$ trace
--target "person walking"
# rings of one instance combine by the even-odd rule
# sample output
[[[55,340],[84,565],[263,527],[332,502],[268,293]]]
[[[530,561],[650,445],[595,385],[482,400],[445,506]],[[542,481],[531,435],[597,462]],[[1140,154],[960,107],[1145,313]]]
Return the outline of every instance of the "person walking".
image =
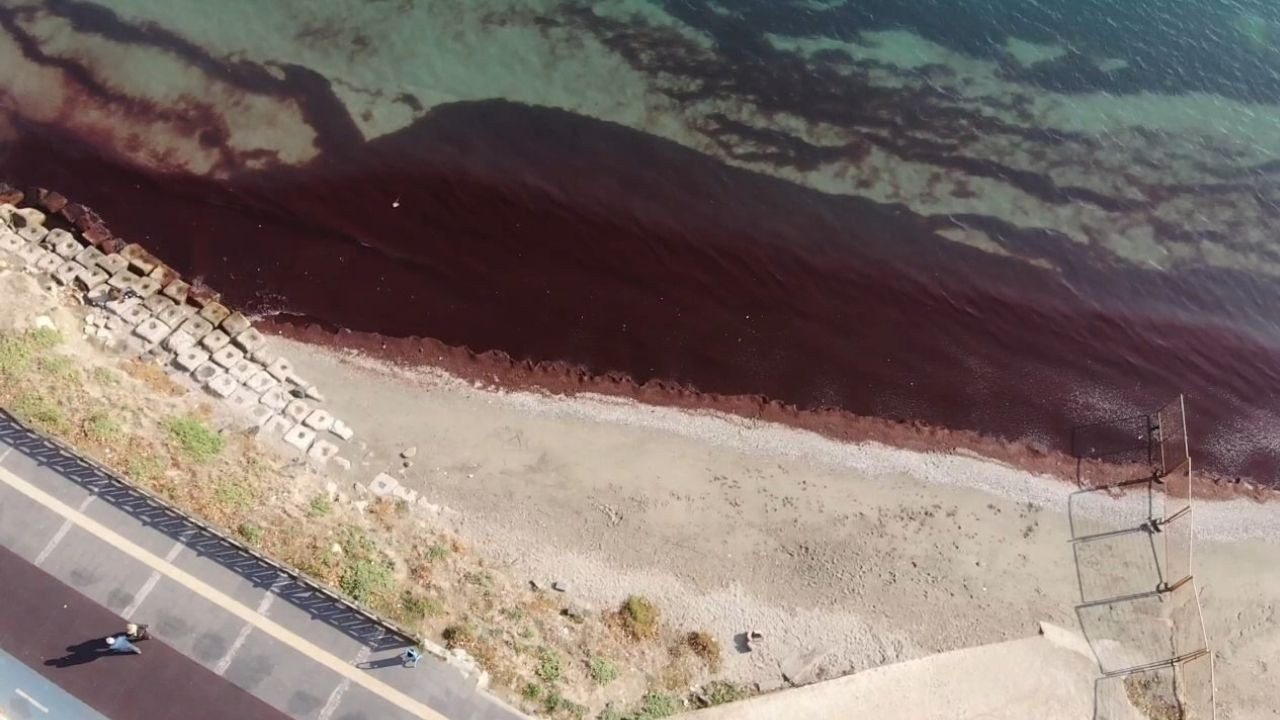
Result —
[[[132,642],[138,642],[144,640],[150,639],[149,626],[145,624],[127,623],[125,635],[128,640]]]
[[[405,667],[414,668],[417,666],[422,656],[421,651],[414,647],[407,648],[402,654],[401,658]]]
[[[141,654],[141,650],[136,646],[124,635],[117,635],[106,638],[106,644],[110,651],[117,653],[126,653]]]

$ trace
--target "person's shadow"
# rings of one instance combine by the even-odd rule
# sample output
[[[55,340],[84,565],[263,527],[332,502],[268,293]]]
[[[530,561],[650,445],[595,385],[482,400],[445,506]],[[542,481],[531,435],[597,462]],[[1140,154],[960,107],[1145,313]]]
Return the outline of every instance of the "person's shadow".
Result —
[[[371,670],[395,666],[404,666],[406,662],[403,656],[399,655],[379,660],[357,663],[356,667],[360,669]]]
[[[102,656],[116,654],[106,645],[106,638],[102,637],[66,647],[67,654],[61,657],[46,660],[43,665],[58,668],[64,668],[88,663]]]

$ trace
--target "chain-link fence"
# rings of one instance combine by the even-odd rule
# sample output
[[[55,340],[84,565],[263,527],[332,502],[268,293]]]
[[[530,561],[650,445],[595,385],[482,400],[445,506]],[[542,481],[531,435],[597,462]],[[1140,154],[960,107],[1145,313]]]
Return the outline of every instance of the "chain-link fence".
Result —
[[[1095,693],[1095,719],[1146,718],[1165,720],[1214,720],[1213,670],[1192,563],[1193,538],[1191,466],[1184,399],[1180,397],[1156,412],[1083,426],[1072,431],[1072,445],[1080,465],[1082,491],[1073,494],[1068,506],[1081,596],[1076,614],[1102,671]]]

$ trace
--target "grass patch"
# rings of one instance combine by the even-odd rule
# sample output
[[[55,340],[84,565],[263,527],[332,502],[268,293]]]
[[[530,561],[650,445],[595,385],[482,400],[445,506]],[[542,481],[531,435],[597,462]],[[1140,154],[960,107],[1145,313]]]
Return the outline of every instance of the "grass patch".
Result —
[[[650,600],[642,596],[632,595],[622,604],[617,617],[626,633],[636,640],[652,639],[658,635],[659,627],[660,611]]]
[[[240,523],[237,529],[237,533],[241,539],[251,546],[256,547],[261,545],[264,533],[262,528],[257,524],[250,521]]]
[[[704,686],[695,696],[696,703],[701,707],[709,707],[738,701],[750,697],[750,692],[744,688],[734,683],[726,681],[713,681]]]
[[[95,411],[84,420],[82,428],[86,437],[92,441],[101,445],[115,444],[122,436],[122,426],[111,414],[105,411]]]
[[[615,664],[607,659],[598,657],[593,657],[588,662],[588,669],[591,676],[595,682],[601,685],[606,685],[616,679],[618,675],[618,670]]]
[[[312,498],[308,506],[307,515],[312,518],[318,518],[326,516],[330,514],[332,510],[332,502],[327,494],[318,494]]]
[[[445,629],[442,634],[443,638],[450,649],[474,647],[477,640],[477,632],[474,626],[470,622],[451,626]]]
[[[542,648],[539,653],[539,661],[535,673],[539,679],[546,683],[551,684],[558,682],[563,678],[563,669],[560,656],[555,652],[548,648]]]
[[[217,486],[214,492],[214,498],[219,507],[229,512],[236,513],[248,511],[256,504],[256,493],[248,485],[233,479],[228,479]]]
[[[79,379],[79,371],[70,357],[58,353],[37,358],[36,365],[40,372],[54,380],[61,382],[71,382]]]
[[[106,386],[114,386],[119,384],[120,380],[120,375],[115,371],[106,367],[99,366],[94,368],[90,372],[90,378],[99,383]]]
[[[713,672],[720,669],[722,660],[720,643],[708,633],[703,631],[695,631],[688,634],[685,639],[685,643],[690,650],[704,661]]]
[[[679,699],[669,693],[651,692],[645,695],[638,710],[632,717],[636,720],[655,720],[672,716],[681,709]]]
[[[523,698],[529,701],[536,701],[542,696],[543,690],[537,683],[527,683],[521,693]]]
[[[0,376],[5,376],[9,379],[15,379],[30,369],[33,361],[39,354],[56,346],[61,342],[61,335],[55,330],[44,328],[18,334],[9,333],[0,336]]]
[[[128,476],[139,482],[147,484],[154,483],[162,477],[168,466],[167,461],[162,459],[153,451],[137,448],[131,454],[127,461],[125,471]]]
[[[441,614],[441,608],[436,600],[428,596],[407,589],[402,592],[399,601],[399,608],[401,616],[406,620],[412,622],[418,622],[429,617],[433,617]]]
[[[125,365],[125,372],[157,393],[167,396],[179,396],[185,394],[184,390],[168,376],[163,368],[155,364],[139,360],[135,360]]]
[[[170,419],[167,424],[167,428],[170,440],[181,454],[197,464],[207,464],[221,452],[225,445],[225,439],[219,434],[210,429],[202,420],[191,415],[187,415]]]
[[[433,563],[442,561],[448,558],[452,551],[448,545],[443,543],[433,543],[427,550],[426,554],[428,561]]]
[[[381,559],[365,558],[355,560],[345,565],[340,576],[339,585],[343,592],[360,603],[368,602],[376,596],[389,590],[396,584],[390,565]]]
[[[66,434],[70,428],[70,424],[61,407],[44,395],[33,392],[20,394],[14,401],[11,410],[21,421],[42,430],[59,434]]]

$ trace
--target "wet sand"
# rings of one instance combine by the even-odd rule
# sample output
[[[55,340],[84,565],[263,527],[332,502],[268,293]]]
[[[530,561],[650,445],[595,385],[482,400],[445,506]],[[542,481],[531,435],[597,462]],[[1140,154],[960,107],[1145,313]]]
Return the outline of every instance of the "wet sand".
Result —
[[[403,131],[328,154],[303,168],[240,174],[230,181],[151,176],[128,169],[80,140],[21,126],[1,165],[10,178],[54,188],[102,213],[118,236],[144,244],[186,273],[200,276],[235,304],[271,316],[282,333],[370,350],[401,362],[442,363],[442,345],[498,354],[479,371],[500,383],[622,392],[665,403],[694,404],[707,400],[779,419],[819,410],[800,425],[841,424],[849,415],[970,432],[1043,450],[1064,450],[1070,427],[1105,417],[1147,412],[1185,391],[1192,419],[1193,454],[1201,468],[1229,477],[1272,478],[1280,449],[1266,442],[1280,351],[1214,317],[1215,295],[1228,287],[1267,305],[1280,303],[1276,288],[1245,274],[1154,272],[1074,262],[1066,275],[943,240],[934,220],[862,199],[830,195],[724,165],[669,141],[572,114],[502,102],[464,103],[437,110]]]

